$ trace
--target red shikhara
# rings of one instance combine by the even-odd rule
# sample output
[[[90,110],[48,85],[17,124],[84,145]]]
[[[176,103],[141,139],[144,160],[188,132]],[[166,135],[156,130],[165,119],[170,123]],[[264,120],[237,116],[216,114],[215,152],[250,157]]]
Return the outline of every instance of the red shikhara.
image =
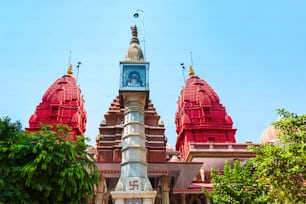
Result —
[[[37,106],[34,114],[30,117],[29,122],[29,128],[25,129],[31,132],[38,131],[41,127],[41,124],[50,125],[58,125],[56,124],[66,125],[71,128],[71,140],[75,141],[77,135],[84,135],[86,128],[86,120],[87,120],[83,97],[81,93],[81,90],[77,84],[76,78],[72,76],[72,65],[70,65],[67,74],[56,80],[47,90],[43,96],[41,103]]]

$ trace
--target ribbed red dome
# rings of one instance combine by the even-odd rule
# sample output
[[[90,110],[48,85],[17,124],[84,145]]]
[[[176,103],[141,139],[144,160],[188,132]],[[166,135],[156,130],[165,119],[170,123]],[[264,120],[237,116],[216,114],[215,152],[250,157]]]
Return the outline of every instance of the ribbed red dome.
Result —
[[[80,94],[80,89],[77,85],[76,83],[76,79],[70,75],[64,75],[64,76],[56,80],[47,90],[43,96],[42,99],[44,101],[50,102],[51,104],[55,103],[56,105],[57,103],[64,104],[66,100],[67,101],[79,101],[81,106],[82,105],[84,100],[81,100],[82,98]]]
[[[212,106],[212,104],[219,104],[219,98],[215,91],[213,90],[207,82],[201,79],[197,76],[193,76],[191,77],[190,77],[186,80],[184,89],[182,89],[181,94],[180,103],[181,107],[186,106],[191,106],[196,104],[200,106]]]
[[[86,123],[86,113],[84,105],[84,100],[81,94],[81,91],[76,82],[76,79],[70,74],[64,75],[64,76],[58,79],[49,87],[45,93],[42,98],[42,102],[37,106],[34,114],[30,117],[29,124],[30,127],[26,130],[33,131],[40,129],[40,125],[41,123],[49,125],[62,124],[67,125],[72,128],[72,140],[76,140],[75,135],[84,135]]]
[[[220,143],[231,142],[236,143],[235,136],[236,129],[232,128],[233,123],[231,117],[226,113],[226,109],[220,102],[218,95],[208,83],[197,76],[193,76],[193,71],[191,67],[191,76],[186,80],[185,85],[182,90],[178,102],[178,106],[175,118],[176,126],[176,130],[178,134],[176,148],[178,150],[182,149],[186,142],[215,142]]]

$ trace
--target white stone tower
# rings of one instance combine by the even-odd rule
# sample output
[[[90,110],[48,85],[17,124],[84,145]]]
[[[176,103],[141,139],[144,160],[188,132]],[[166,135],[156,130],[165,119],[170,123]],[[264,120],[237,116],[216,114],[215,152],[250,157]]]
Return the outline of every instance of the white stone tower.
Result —
[[[137,35],[137,27],[135,26],[131,28],[132,30],[132,37],[129,48],[124,61],[120,62],[120,87],[119,89],[120,103],[124,110],[124,127],[122,135],[122,148],[121,175],[114,191],[111,192],[112,198],[115,204],[153,204],[157,192],[152,190],[152,187],[147,175],[147,162],[146,158],[147,154],[146,143],[144,119],[144,110],[148,103],[149,93],[149,62],[144,61],[143,53],[141,49]]]

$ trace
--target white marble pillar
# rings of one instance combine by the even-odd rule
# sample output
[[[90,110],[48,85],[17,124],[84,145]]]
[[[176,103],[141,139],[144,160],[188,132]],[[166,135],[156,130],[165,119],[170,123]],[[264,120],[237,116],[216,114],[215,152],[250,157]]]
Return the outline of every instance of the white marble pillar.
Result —
[[[145,204],[153,204],[157,192],[153,190],[147,174],[147,162],[146,158],[147,154],[144,119],[144,109],[147,96],[145,92],[125,92],[121,95],[123,96],[124,112],[124,126],[122,138],[122,149],[121,174],[114,191],[111,191],[112,197],[115,201],[115,204],[121,204],[128,199],[140,199]]]

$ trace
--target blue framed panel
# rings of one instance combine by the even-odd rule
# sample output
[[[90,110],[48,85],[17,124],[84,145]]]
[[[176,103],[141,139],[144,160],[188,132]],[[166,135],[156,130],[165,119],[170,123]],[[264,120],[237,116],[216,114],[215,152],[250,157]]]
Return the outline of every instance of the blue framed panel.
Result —
[[[120,65],[120,85],[119,90],[122,91],[148,91],[149,89],[149,64],[147,63],[141,63],[143,64],[138,63],[132,64],[134,63],[128,64],[123,63],[121,64]]]

